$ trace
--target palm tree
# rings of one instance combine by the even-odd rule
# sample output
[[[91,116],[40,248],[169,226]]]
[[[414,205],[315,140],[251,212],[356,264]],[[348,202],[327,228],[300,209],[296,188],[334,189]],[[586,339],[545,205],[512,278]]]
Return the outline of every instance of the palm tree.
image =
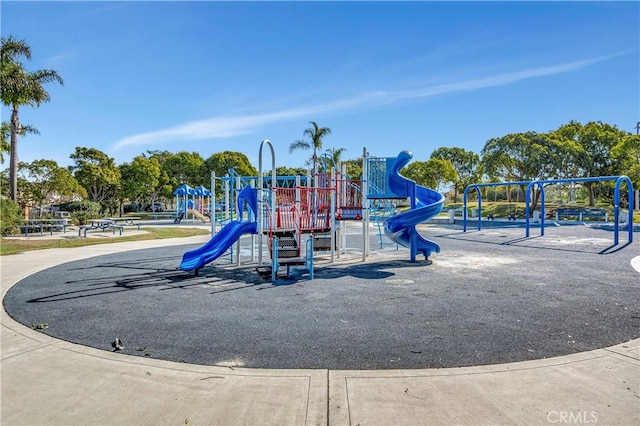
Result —
[[[11,198],[17,202],[17,180],[18,158],[17,152],[18,136],[24,133],[19,120],[19,107],[25,105],[37,108],[41,103],[50,101],[49,93],[44,89],[43,84],[54,81],[63,84],[63,80],[56,71],[47,69],[30,72],[26,71],[20,61],[21,56],[27,59],[31,59],[31,49],[24,40],[17,40],[10,36],[9,38],[1,37],[0,42],[0,60],[1,64],[0,97],[3,104],[11,108],[10,128],[11,132],[10,143],[10,188]]]
[[[338,166],[341,162],[342,155],[346,150],[346,148],[330,148],[332,149],[327,149],[326,152],[331,154],[332,163],[334,167],[338,167]]]
[[[314,173],[317,172],[317,152],[322,149],[323,139],[326,135],[331,134],[331,129],[327,127],[319,127],[315,121],[308,122],[313,126],[304,130],[303,135],[306,139],[297,140],[292,143],[289,148],[290,153],[298,149],[313,149],[313,153],[312,160]]]

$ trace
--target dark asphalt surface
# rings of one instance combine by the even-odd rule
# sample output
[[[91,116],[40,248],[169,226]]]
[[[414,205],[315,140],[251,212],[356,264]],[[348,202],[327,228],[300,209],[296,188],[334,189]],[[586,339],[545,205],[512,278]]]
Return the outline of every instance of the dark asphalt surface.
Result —
[[[433,265],[410,264],[408,250],[391,247],[362,263],[355,260],[347,265],[319,265],[313,282],[300,269],[294,270],[295,278],[274,285],[255,274],[254,266],[233,267],[224,258],[201,270],[199,277],[177,270],[183,253],[197,246],[170,247],[118,253],[67,263],[29,276],[10,289],[3,303],[11,317],[28,326],[34,323],[50,324],[43,332],[65,340],[110,351],[110,342],[119,336],[127,354],[206,365],[214,364],[266,368],[378,369],[451,367],[500,363],[551,357],[613,345],[640,336],[640,274],[629,265],[632,258],[640,254],[640,236],[636,231],[634,244],[626,244],[626,233],[621,233],[621,244],[612,248],[613,232],[580,226],[549,227],[542,238],[535,229],[527,240],[521,228],[493,228],[462,233],[460,229],[429,225],[422,233],[442,246],[441,253],[432,255]]]

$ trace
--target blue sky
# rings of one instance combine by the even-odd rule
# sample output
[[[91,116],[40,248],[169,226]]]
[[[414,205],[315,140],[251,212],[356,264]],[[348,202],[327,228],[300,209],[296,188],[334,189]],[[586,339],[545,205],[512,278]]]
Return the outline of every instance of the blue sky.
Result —
[[[25,39],[32,48],[33,60],[24,63],[27,69],[54,68],[65,80],[64,86],[48,85],[52,100],[37,109],[21,108],[22,122],[36,126],[42,134],[21,139],[19,160],[54,159],[62,166],[73,164],[69,158],[76,146],[96,147],[122,163],[148,150],[197,151],[205,158],[218,151],[242,151],[257,166],[259,142],[267,137],[275,145],[277,165],[303,166],[309,152],[287,153],[290,143],[300,138],[310,119],[333,130],[324,143],[324,148],[347,148],[343,158],[357,158],[365,145],[372,156],[396,156],[400,150],[411,150],[417,160],[427,160],[435,148],[458,146],[479,153],[488,139],[525,131],[548,132],[571,120],[607,122],[632,133],[640,116],[640,2],[115,2],[1,2],[1,35]],[[8,120],[9,110],[3,106],[1,119]]]

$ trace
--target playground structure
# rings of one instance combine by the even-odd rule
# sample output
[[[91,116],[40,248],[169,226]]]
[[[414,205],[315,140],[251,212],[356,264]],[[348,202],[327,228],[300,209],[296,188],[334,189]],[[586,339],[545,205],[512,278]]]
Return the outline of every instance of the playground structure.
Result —
[[[619,245],[619,233],[621,213],[620,208],[620,188],[623,183],[627,183],[629,208],[626,217],[624,221],[627,227],[629,244],[633,241],[633,201],[634,189],[630,178],[626,176],[623,175],[619,176],[611,176],[578,178],[543,180],[470,184],[465,188],[463,196],[463,231],[467,232],[467,203],[469,190],[476,189],[478,202],[477,213],[477,229],[481,231],[482,221],[482,195],[480,189],[482,187],[510,186],[515,185],[526,186],[525,201],[525,236],[527,239],[530,235],[531,219],[532,214],[530,205],[531,203],[531,193],[534,187],[538,188],[540,192],[540,210],[534,219],[539,223],[540,229],[540,236],[544,236],[545,222],[545,185],[564,183],[607,182],[615,182],[613,204],[614,212],[613,216],[614,236],[614,245]],[[582,220],[582,213],[579,213],[580,220]]]
[[[211,207],[212,192],[201,185],[196,188],[191,188],[188,184],[183,184],[172,193],[176,196],[176,216],[175,220],[177,224],[183,219],[189,220],[189,214],[192,219],[196,218],[205,223],[211,221]]]
[[[275,151],[269,139],[260,144],[258,177],[238,177],[232,171],[222,179],[228,223],[205,245],[195,250],[185,253],[180,269],[198,272],[202,267],[218,258],[237,243],[235,263],[240,266],[240,236],[251,233],[251,262],[257,256],[258,272],[271,276],[272,281],[276,281],[279,268],[286,265],[288,277],[291,266],[305,266],[313,280],[314,251],[329,252],[331,263],[346,250],[346,233],[341,223],[347,220],[361,221],[363,232],[363,261],[369,255],[370,206],[377,204],[376,213],[380,210],[379,205],[392,206],[392,200],[409,200],[410,209],[399,214],[390,209],[385,217],[373,215],[379,226],[383,223],[385,235],[396,244],[409,248],[411,262],[416,262],[416,256],[421,253],[427,261],[432,252],[440,252],[440,246],[422,237],[415,227],[441,212],[444,198],[441,194],[400,176],[399,172],[412,159],[412,154],[404,150],[397,157],[385,158],[369,157],[365,148],[363,152],[363,176],[359,179],[351,179],[343,170],[325,165],[323,174],[314,169],[313,175],[289,177],[276,177]],[[262,166],[263,148],[266,144],[271,154],[271,176],[264,175]],[[263,261],[265,236],[267,252],[271,259],[270,266]],[[235,210],[230,206],[235,194],[237,201]],[[215,177],[212,173],[212,189]],[[245,202],[250,209],[244,209]],[[257,233],[257,243],[253,237]]]
[[[187,271],[193,270],[197,276],[199,271],[204,265],[215,260],[223,254],[244,234],[255,234],[257,231],[257,224],[255,220],[257,205],[256,189],[246,186],[238,195],[238,210],[240,219],[231,221],[205,245],[197,249],[184,253],[182,261],[180,265],[180,269]],[[247,221],[242,220],[245,201],[249,206],[251,210]]]

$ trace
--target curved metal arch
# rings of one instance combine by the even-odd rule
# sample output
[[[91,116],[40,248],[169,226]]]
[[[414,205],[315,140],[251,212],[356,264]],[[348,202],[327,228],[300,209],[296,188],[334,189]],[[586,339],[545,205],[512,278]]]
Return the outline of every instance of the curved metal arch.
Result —
[[[276,160],[274,147],[270,140],[264,139],[261,143],[259,148],[258,175],[259,186],[258,191],[258,199],[259,203],[258,216],[258,233],[258,264],[262,266],[262,239],[264,228],[264,201],[263,196],[264,180],[262,164],[263,154],[263,148],[265,144],[269,147],[272,161],[272,177],[271,181],[272,189],[273,190],[273,185],[276,185]],[[275,229],[276,224],[275,207],[276,201],[274,192],[271,197],[271,229]]]
[[[629,202],[627,222],[628,230],[628,241],[630,244],[633,240],[633,194],[634,190],[632,182],[630,178],[624,175],[618,177],[614,189],[614,245],[618,245],[619,219],[618,221],[620,205],[619,204],[620,187],[623,183],[627,183],[628,191],[628,202]]]
[[[538,186],[541,192],[540,199],[541,203],[540,216],[540,235],[544,236],[545,198],[544,185],[547,184],[615,181],[614,196],[614,245],[619,244],[619,233],[620,187],[623,183],[627,184],[628,189],[629,205],[627,221],[628,227],[628,242],[633,242],[633,185],[631,179],[623,174],[619,176],[611,176],[563,179],[543,180],[512,182],[486,183],[479,183],[467,185],[463,194],[463,232],[467,232],[467,199],[469,190],[475,188],[478,194],[478,230],[481,230],[481,196],[480,187],[523,185],[527,185],[525,196],[525,236],[530,237],[530,217],[531,213],[530,208],[531,190],[534,186]]]
[[[624,175],[618,176],[608,176],[596,177],[578,178],[558,179],[533,181],[527,186],[527,190],[525,195],[526,203],[526,237],[529,237],[530,192],[533,185],[538,185],[541,192],[540,236],[544,235],[545,200],[544,189],[544,184],[571,183],[596,182],[608,182],[615,181],[614,194],[614,245],[619,244],[619,219],[620,187],[622,183],[627,183],[629,194],[629,209],[627,222],[628,228],[628,242],[633,242],[633,212],[632,208],[633,202],[633,185],[630,178]]]
[[[482,198],[480,188],[483,187],[511,186],[516,185],[522,186],[530,183],[532,181],[514,181],[512,182],[503,182],[485,183],[481,183],[469,184],[465,189],[463,195],[463,232],[466,232],[467,226],[466,227],[467,217],[467,198],[469,189],[475,188],[478,194],[478,230],[481,230],[481,202]]]
[[[481,192],[479,186],[483,184],[469,184],[465,189],[463,193],[463,232],[467,232],[467,205],[468,193],[471,188],[475,189],[477,193],[478,201],[478,222],[477,229],[481,231],[481,215],[482,197]]]

